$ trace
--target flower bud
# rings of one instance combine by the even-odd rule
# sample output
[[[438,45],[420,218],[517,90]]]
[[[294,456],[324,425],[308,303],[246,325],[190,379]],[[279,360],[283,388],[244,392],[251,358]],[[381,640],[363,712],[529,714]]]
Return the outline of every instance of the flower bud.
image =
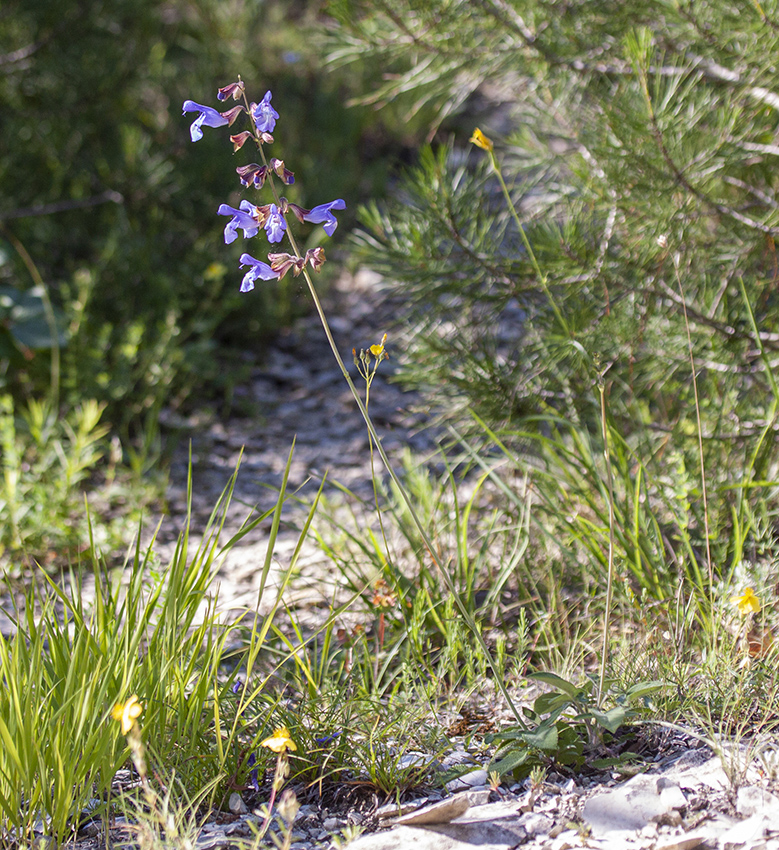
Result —
[[[284,167],[284,162],[281,160],[276,158],[272,158],[269,164],[285,185],[290,185],[294,183],[294,173]]]
[[[238,134],[230,136],[230,140],[233,144],[235,152],[242,148],[245,143],[252,137],[252,133],[248,131],[244,131]]]
[[[229,126],[232,126],[238,116],[245,112],[245,108],[241,105],[237,105],[229,110],[221,113],[220,112],[221,116],[227,120]]]
[[[305,258],[305,262],[308,262],[311,266],[313,270],[318,272],[321,268],[325,261],[325,251],[321,246],[313,249],[309,249],[306,253]]]
[[[217,95],[218,100],[223,101],[231,96],[235,100],[239,100],[244,90],[244,85],[243,81],[239,79],[239,80],[219,89]]]

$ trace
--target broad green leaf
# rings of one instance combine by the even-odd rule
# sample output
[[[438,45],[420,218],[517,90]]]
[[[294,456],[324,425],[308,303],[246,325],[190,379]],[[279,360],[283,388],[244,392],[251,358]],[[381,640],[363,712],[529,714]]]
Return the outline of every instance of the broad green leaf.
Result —
[[[514,750],[505,755],[501,760],[490,765],[489,770],[490,772],[494,771],[501,775],[511,772],[523,764],[527,759],[530,753],[526,748],[522,750]]]
[[[546,722],[541,724],[533,730],[529,730],[523,733],[523,737],[528,746],[547,751],[555,751],[558,746],[558,733],[556,725],[553,723]]]
[[[625,695],[628,700],[634,700],[642,698],[646,695],[657,691],[661,689],[665,686],[665,683],[658,681],[651,681],[638,683],[627,690]]]
[[[617,706],[604,713],[596,709],[591,709],[589,713],[602,727],[615,735],[620,726],[622,726],[631,713],[628,709],[622,706]]]
[[[530,673],[527,678],[537,680],[545,683],[568,695],[573,699],[578,699],[581,692],[580,688],[553,673],[543,672]]]
[[[539,715],[547,714],[556,716],[563,710],[574,702],[565,694],[550,692],[540,696],[535,700],[534,707],[535,712]]]

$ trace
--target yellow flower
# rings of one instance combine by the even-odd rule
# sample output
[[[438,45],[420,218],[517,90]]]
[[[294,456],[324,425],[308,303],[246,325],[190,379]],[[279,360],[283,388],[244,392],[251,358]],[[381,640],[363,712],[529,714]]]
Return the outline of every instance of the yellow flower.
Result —
[[[731,602],[738,607],[739,613],[744,616],[750,613],[758,613],[761,607],[759,599],[754,593],[752,588],[748,587],[744,591],[742,595],[738,597],[732,597]]]
[[[143,711],[143,707],[138,701],[137,695],[133,695],[124,703],[117,703],[112,710],[112,718],[120,722],[122,734],[127,735],[134,725],[136,720]]]
[[[376,358],[380,358],[385,353],[384,348],[384,344],[387,338],[387,334],[385,333],[382,338],[380,344],[375,344],[370,346],[370,351],[372,355]]]
[[[472,136],[469,141],[479,147],[489,152],[493,151],[493,142],[486,136],[483,133],[479,128],[476,128]]]
[[[277,753],[282,753],[287,750],[296,751],[297,747],[291,738],[287,727],[280,727],[275,730],[272,736],[262,741],[259,745],[267,748]]]

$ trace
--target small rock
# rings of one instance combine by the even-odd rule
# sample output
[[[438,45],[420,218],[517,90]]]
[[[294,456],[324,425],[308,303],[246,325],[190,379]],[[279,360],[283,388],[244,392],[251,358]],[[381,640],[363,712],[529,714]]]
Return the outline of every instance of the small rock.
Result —
[[[300,806],[296,816],[296,820],[302,818],[306,818],[318,815],[318,809],[315,805],[305,804]]]
[[[345,824],[345,821],[343,819],[335,817],[328,817],[323,821],[322,825],[324,829],[328,832],[332,832],[342,828]]]
[[[570,829],[562,832],[557,836],[554,837],[552,842],[548,846],[549,850],[572,850],[576,848],[582,847],[582,840],[578,831]]]
[[[411,812],[415,811],[427,802],[427,797],[421,799],[400,804],[394,803],[385,804],[377,809],[375,813],[376,817],[380,820],[385,820],[405,815]]]
[[[225,834],[229,836],[241,836],[246,837],[252,834],[251,828],[246,820],[241,819],[231,824],[225,825],[224,830]]]
[[[737,794],[736,808],[738,813],[746,818],[760,812],[770,820],[772,828],[779,829],[779,799],[773,794],[757,786],[740,787]]]
[[[488,772],[484,769],[478,769],[469,772],[461,776],[446,783],[445,787],[448,791],[453,792],[461,791],[481,786],[486,786],[488,782]]]
[[[469,797],[468,793],[463,793],[405,815],[396,820],[398,824],[410,826],[417,826],[425,824],[447,823],[464,814],[470,807]]]
[[[230,794],[228,806],[230,811],[234,814],[244,814],[248,812],[248,808],[242,798],[236,791]]]
[[[546,835],[552,830],[554,823],[552,819],[542,814],[531,812],[521,815],[519,822],[529,836]]]
[[[401,769],[415,768],[426,768],[434,761],[433,757],[425,753],[410,751],[402,755],[397,763]]]
[[[488,804],[491,793],[490,789],[478,789],[464,792],[468,798],[469,802],[472,807]]]

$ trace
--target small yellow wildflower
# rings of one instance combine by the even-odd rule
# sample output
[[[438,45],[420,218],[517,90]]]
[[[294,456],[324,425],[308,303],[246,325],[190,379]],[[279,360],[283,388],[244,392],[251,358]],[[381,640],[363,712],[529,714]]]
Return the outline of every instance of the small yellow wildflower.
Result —
[[[474,131],[472,136],[469,141],[479,147],[489,152],[493,151],[493,142],[477,127]]]
[[[370,346],[370,351],[372,355],[376,358],[380,358],[385,354],[384,345],[387,338],[387,334],[385,333],[382,338],[381,342]]]
[[[282,753],[288,750],[297,751],[297,746],[291,738],[289,731],[287,727],[280,727],[275,730],[272,736],[262,741],[259,745],[267,748],[277,753]]]
[[[754,593],[752,588],[748,587],[744,591],[742,595],[738,597],[732,597],[731,602],[738,607],[739,612],[743,617],[750,613],[758,613],[761,607],[759,599]]]
[[[134,725],[136,720],[141,714],[143,710],[142,706],[138,701],[137,695],[133,695],[124,703],[117,703],[112,710],[112,718],[121,723],[121,728],[122,734],[127,735]]]

